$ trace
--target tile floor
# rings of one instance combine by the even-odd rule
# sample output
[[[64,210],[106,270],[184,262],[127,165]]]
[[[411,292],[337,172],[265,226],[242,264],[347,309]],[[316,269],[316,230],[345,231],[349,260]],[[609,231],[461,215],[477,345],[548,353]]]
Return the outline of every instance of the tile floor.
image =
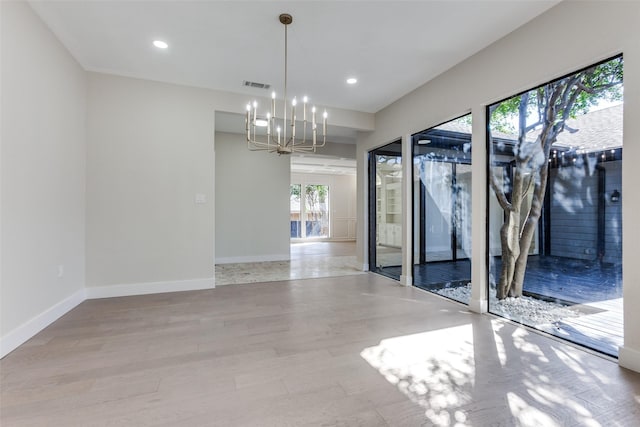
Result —
[[[355,254],[355,242],[307,242],[303,243],[292,243],[291,248],[291,261],[283,261],[224,264],[215,264],[215,278],[216,286],[235,284],[265,282],[354,275],[364,274],[358,266]]]

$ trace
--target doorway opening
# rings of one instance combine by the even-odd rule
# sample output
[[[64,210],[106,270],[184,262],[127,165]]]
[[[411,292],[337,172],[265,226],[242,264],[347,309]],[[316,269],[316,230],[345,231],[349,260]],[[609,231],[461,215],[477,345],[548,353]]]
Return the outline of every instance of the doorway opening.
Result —
[[[290,188],[290,228],[291,232],[290,237],[293,239],[321,239],[330,237],[329,204],[329,186],[321,184],[307,184],[291,183]]]

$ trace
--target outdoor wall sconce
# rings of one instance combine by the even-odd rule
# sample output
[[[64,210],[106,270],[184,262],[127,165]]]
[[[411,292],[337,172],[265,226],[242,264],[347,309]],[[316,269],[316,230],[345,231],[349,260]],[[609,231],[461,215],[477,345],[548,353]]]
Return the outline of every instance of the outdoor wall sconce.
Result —
[[[615,203],[619,202],[620,198],[620,192],[616,189],[615,188],[611,194],[610,199],[611,203]]]

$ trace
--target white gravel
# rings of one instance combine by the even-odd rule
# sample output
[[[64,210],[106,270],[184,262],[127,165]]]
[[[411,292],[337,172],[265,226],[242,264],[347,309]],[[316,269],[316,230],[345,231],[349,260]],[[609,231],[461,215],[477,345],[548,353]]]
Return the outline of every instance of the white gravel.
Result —
[[[491,312],[530,325],[556,324],[566,318],[576,317],[580,316],[580,312],[567,306],[557,303],[545,301],[526,296],[518,298],[507,298],[499,302],[492,291],[493,295],[490,295],[490,302]],[[465,286],[461,286],[453,288],[445,288],[434,292],[447,297],[468,304],[471,293],[471,285],[470,283]]]

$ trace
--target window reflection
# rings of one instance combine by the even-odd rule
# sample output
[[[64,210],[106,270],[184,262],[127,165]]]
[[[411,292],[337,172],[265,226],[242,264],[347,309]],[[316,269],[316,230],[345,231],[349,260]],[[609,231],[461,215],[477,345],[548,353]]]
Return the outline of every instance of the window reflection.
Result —
[[[471,251],[471,114],[462,117],[413,135],[414,213],[414,258],[413,279],[416,286],[435,292],[464,303],[469,302],[471,271],[470,261]]]

